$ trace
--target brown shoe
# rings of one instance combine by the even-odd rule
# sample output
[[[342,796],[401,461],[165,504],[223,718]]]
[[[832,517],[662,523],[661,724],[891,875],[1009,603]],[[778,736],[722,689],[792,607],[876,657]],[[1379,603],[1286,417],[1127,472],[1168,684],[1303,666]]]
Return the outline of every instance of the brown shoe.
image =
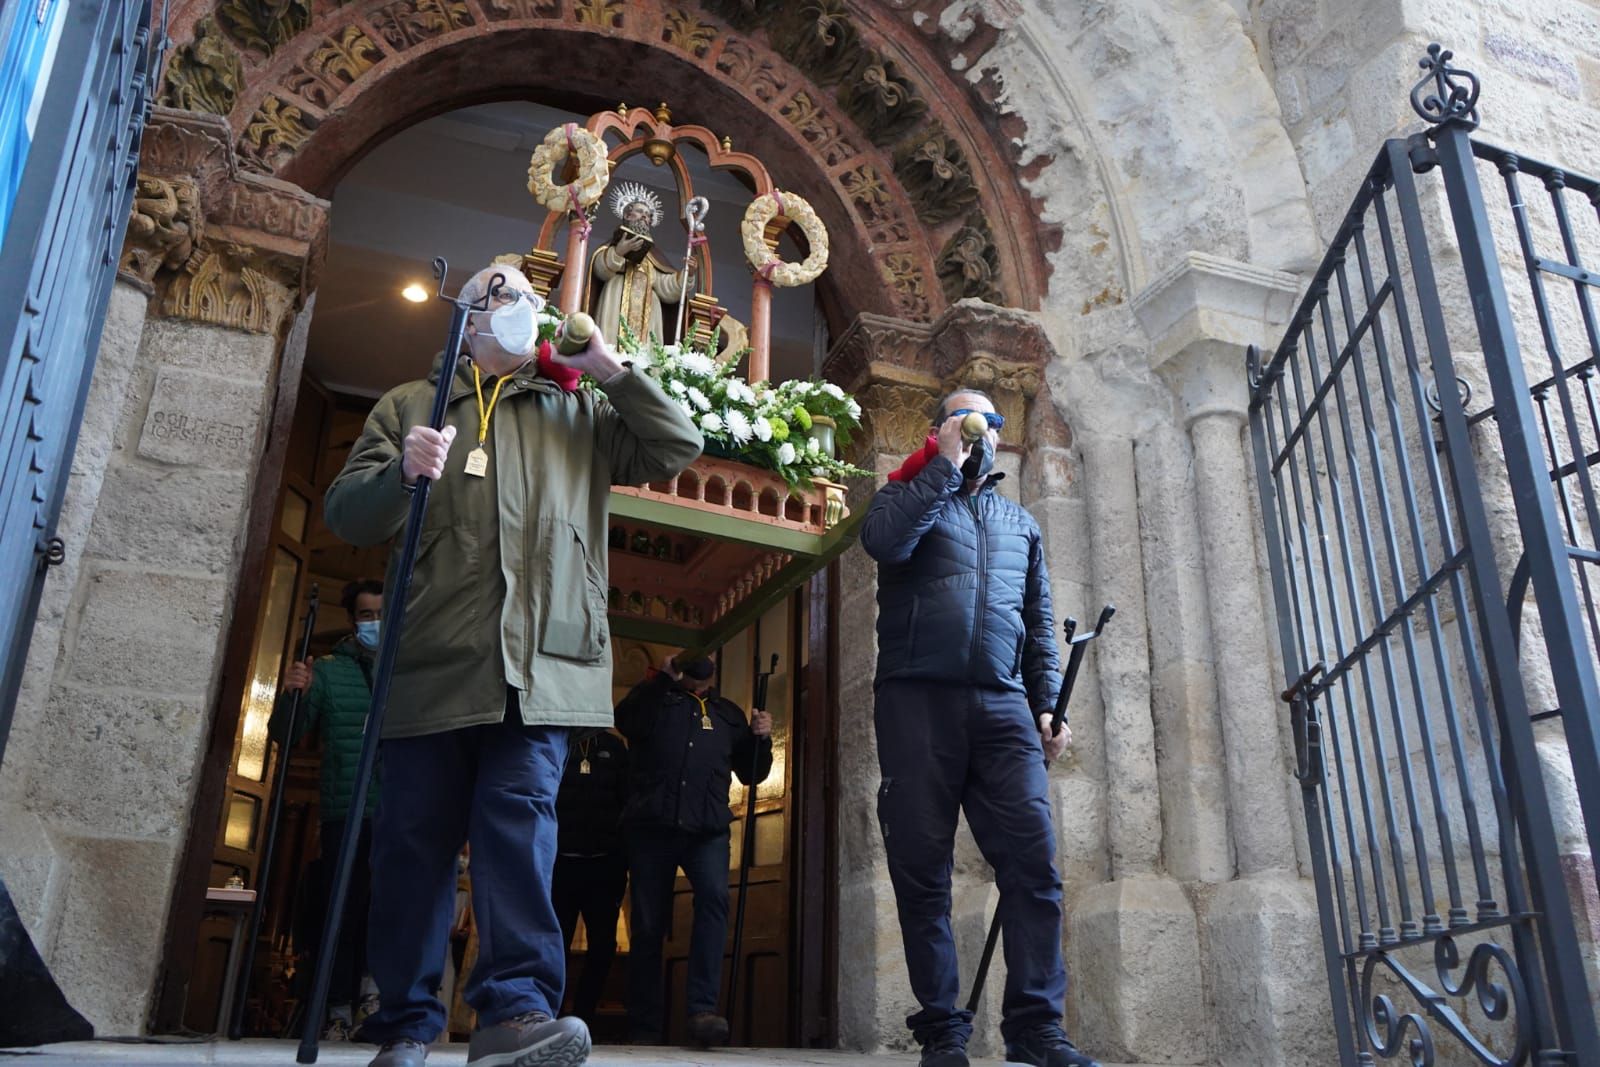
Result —
[[[730,1032],[727,1020],[713,1013],[706,1012],[690,1016],[688,1020],[688,1036],[691,1043],[702,1048],[707,1048],[727,1044]]]

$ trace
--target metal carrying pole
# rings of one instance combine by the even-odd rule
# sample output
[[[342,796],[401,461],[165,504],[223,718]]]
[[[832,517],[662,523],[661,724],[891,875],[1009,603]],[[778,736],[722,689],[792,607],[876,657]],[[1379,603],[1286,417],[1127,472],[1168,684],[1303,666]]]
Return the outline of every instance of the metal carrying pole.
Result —
[[[1063,636],[1070,651],[1057,701],[1051,717],[1052,737],[1058,736],[1064,725],[1067,707],[1081,667],[1088,643],[1098,637],[1115,612],[1115,606],[1106,604],[1093,629],[1074,637],[1078,621],[1072,617],[1065,619]],[[999,902],[992,918],[967,1005],[967,1012],[976,1012],[987,975],[1001,931]]]
[[[430,478],[418,477],[412,496],[393,590],[386,590],[386,609],[372,691],[372,697],[350,796],[364,798],[369,788],[406,613],[408,592],[416,559],[431,486]],[[316,1063],[332,965],[362,819],[346,819],[319,948],[312,993],[296,1060],[302,1064]],[[485,310],[506,279],[503,274],[494,274],[483,298],[475,303],[450,297],[443,292],[449,265],[442,256],[431,261],[438,283],[437,298],[452,305],[450,327],[429,423],[434,430],[442,430],[464,336],[467,314]]]
[[[746,809],[742,828],[738,886],[738,902],[736,908],[728,993],[728,1016],[731,1028],[735,1015],[748,891],[748,880],[754,842],[754,827],[761,745],[759,739],[753,747],[750,778],[746,786]],[[778,653],[772,653],[769,670],[757,674],[752,712],[764,712],[766,708],[770,678],[776,670],[779,658]]]
[[[267,880],[270,876],[284,800],[285,786],[304,690],[296,689],[291,694],[286,713],[287,720],[283,738],[278,744],[278,761],[274,769],[271,800],[256,878],[255,896],[246,928],[247,935],[241,969],[236,980],[238,984],[236,999],[231,1011],[228,1032],[229,1040],[239,1040],[242,1035],[243,1019],[264,911],[263,902]],[[300,641],[297,648],[295,663],[302,663],[307,659],[319,609],[319,587],[312,582]]]

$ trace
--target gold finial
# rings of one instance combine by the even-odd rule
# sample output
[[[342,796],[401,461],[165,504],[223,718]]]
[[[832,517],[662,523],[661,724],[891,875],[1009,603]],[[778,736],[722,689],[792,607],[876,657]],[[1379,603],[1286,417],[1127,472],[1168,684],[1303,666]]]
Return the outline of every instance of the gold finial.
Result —
[[[617,114],[625,118],[629,109],[625,103],[620,101],[616,108]]]
[[[725,135],[721,139],[721,147],[724,152],[731,152],[732,148],[732,143],[731,136]]]
[[[666,102],[660,102],[655,110],[654,116],[658,122],[665,124],[671,122],[671,114]]]

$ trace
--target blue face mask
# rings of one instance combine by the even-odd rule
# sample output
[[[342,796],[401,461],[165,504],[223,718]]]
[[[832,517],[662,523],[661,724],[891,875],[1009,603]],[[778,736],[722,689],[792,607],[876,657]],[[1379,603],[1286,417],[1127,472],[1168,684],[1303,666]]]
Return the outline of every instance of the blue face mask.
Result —
[[[377,620],[356,622],[355,634],[358,641],[363,647],[369,650],[375,650],[379,643],[380,627],[381,623]]]

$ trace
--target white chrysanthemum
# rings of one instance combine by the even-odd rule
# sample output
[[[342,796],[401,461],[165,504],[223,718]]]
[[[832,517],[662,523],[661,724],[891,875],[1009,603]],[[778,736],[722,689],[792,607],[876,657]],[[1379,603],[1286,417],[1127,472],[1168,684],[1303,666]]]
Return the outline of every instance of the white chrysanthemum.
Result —
[[[778,453],[778,459],[780,463],[786,466],[795,462],[797,456],[795,448],[793,444],[786,441],[779,446]]]
[[[748,418],[740,411],[736,409],[730,409],[724,413],[723,420],[730,435],[736,443],[742,445],[749,441],[753,433],[753,428]]]
[[[685,400],[680,399],[676,401],[678,405],[691,420],[695,417],[695,412],[693,407]]]
[[[772,403],[776,395],[772,389],[764,389],[758,394],[757,399],[760,404],[764,405]]]
[[[814,455],[820,453],[820,446],[817,438],[809,438],[806,444],[806,453]]]
[[[730,398],[753,406],[757,400],[753,389],[745,383],[736,379],[730,379],[727,384],[727,392]]]
[[[845,397],[843,390],[837,385],[832,382],[822,383],[821,390],[836,399],[843,400]]]
[[[724,425],[721,417],[714,412],[708,412],[700,417],[699,425],[705,431],[714,433],[723,431]]]
[[[674,379],[668,383],[668,388],[675,396],[682,397],[686,395],[687,391],[687,387],[681,381]]]
[[[851,418],[859,420],[862,413],[862,409],[860,405],[854,398],[847,399],[847,410]]]
[[[706,377],[714,376],[717,368],[713,360],[699,352],[689,351],[680,354],[677,358],[679,365],[689,372]]]
[[[752,430],[755,437],[762,442],[767,442],[771,440],[772,436],[772,430],[771,423],[765,417],[756,417],[752,423]]]
[[[687,394],[690,401],[698,408],[702,411],[709,411],[711,405],[709,400],[701,390],[696,387],[690,386],[687,390]]]

